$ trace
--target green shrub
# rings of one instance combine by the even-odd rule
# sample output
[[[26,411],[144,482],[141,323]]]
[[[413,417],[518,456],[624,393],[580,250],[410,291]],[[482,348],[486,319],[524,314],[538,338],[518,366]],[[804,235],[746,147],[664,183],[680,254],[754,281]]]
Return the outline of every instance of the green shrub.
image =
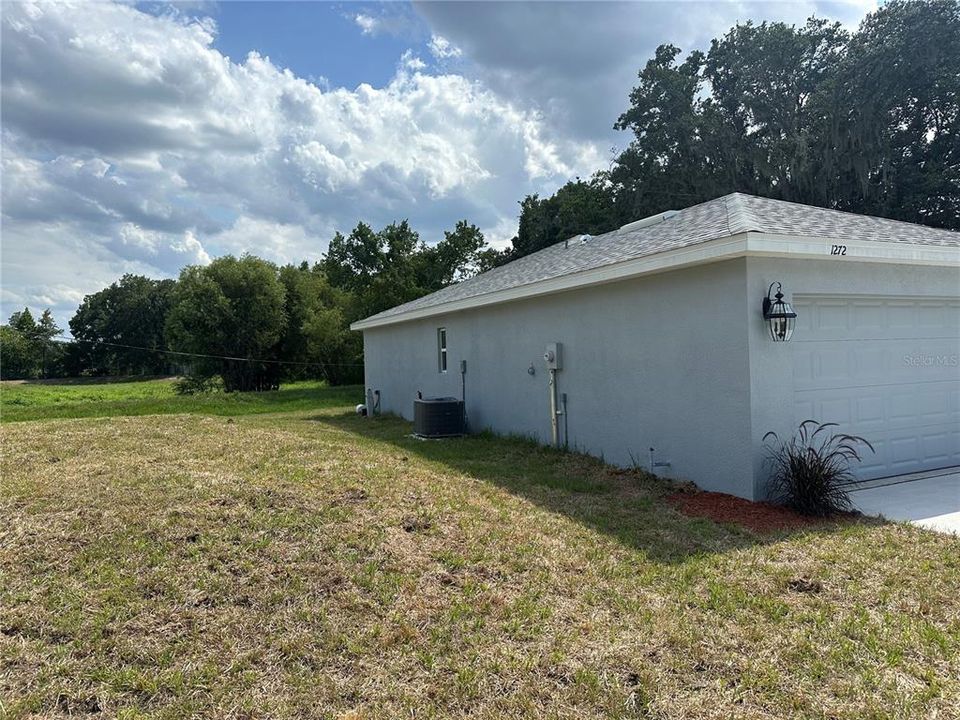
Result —
[[[223,381],[219,376],[215,375],[210,377],[198,375],[188,375],[178,379],[174,383],[174,392],[179,395],[189,395],[204,394],[223,391]]]
[[[771,468],[771,493],[774,500],[807,515],[824,516],[851,510],[853,506],[848,493],[857,481],[851,470],[851,463],[863,461],[858,448],[862,444],[874,452],[873,446],[862,437],[841,433],[830,432],[830,428],[837,427],[837,423],[822,423],[812,420],[802,422],[793,438],[784,441],[774,432],[769,432],[763,437],[764,444],[769,442],[767,460]]]

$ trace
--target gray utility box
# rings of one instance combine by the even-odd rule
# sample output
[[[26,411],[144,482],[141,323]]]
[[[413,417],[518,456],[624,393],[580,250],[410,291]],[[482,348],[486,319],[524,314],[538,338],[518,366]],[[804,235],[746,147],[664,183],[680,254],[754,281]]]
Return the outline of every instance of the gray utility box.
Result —
[[[561,356],[562,348],[562,344],[558,342],[548,343],[543,357],[548,370],[558,370],[562,369],[562,361]]]
[[[452,397],[432,398],[415,399],[414,404],[414,434],[421,437],[430,438],[453,437],[463,435],[465,431],[464,424],[464,402]]]

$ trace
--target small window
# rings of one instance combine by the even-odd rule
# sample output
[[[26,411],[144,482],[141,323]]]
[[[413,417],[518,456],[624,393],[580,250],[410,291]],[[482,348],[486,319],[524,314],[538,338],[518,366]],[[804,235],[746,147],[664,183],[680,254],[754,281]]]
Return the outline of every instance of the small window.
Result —
[[[447,372],[447,352],[446,329],[442,327],[437,329],[438,362],[438,368],[439,372],[443,373]]]

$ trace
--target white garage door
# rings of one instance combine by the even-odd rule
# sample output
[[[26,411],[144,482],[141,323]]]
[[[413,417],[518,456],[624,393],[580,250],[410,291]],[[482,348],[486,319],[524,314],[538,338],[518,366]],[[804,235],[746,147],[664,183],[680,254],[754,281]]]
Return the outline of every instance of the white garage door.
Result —
[[[870,298],[795,296],[794,305],[799,317],[792,344],[795,391],[795,422],[807,419],[839,423],[842,430],[868,439],[874,446],[877,454],[867,454],[857,473],[863,480],[960,465],[960,299]]]

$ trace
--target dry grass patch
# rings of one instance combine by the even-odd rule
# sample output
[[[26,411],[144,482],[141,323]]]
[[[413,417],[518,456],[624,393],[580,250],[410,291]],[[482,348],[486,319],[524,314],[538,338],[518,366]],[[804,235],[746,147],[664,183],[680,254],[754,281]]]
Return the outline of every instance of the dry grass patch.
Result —
[[[387,419],[368,421],[330,410],[235,419],[180,415],[18,423],[4,426],[0,536],[0,713],[13,717],[93,714],[128,717],[556,717],[837,717],[950,717],[960,705],[960,541],[904,526],[856,523],[767,538],[681,515],[664,500],[671,489],[640,474],[613,471],[596,461],[489,436],[433,443],[409,439],[407,424]]]

